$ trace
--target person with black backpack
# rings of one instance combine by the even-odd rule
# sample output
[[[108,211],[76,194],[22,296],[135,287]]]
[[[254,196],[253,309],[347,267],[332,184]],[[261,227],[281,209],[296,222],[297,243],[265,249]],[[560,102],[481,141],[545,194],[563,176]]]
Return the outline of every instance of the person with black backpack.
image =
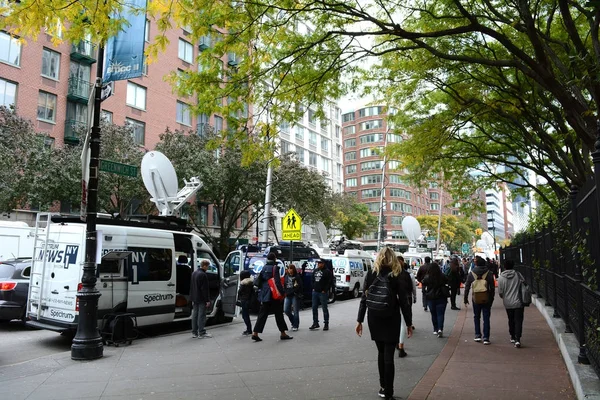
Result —
[[[367,318],[372,341],[375,341],[378,351],[378,365],[380,389],[378,393],[380,397],[390,400],[397,399],[393,396],[394,388],[394,355],[400,332],[401,317],[403,317],[407,327],[407,337],[412,337],[412,312],[407,300],[407,295],[404,290],[400,279],[401,271],[401,266],[392,248],[385,247],[378,255],[372,270],[368,272],[364,282],[363,293],[360,303],[357,321],[356,332],[358,336],[362,336],[364,319],[368,309]]]

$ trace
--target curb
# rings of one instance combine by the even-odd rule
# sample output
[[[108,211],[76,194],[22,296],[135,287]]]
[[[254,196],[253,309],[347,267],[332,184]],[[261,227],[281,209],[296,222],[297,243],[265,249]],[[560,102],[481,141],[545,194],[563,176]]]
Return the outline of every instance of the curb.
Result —
[[[545,319],[555,338],[566,366],[574,389],[579,400],[600,400],[600,381],[592,366],[580,364],[577,362],[579,345],[574,333],[564,333],[566,326],[562,318],[553,318],[554,308],[549,306],[544,306],[544,300],[539,298],[535,294],[531,296],[533,302]]]
[[[431,366],[414,388],[408,397],[408,400],[425,400],[427,398],[444,371],[449,361],[452,357],[458,345],[466,319],[467,312],[467,308],[463,307],[459,313],[447,342],[442,350]]]

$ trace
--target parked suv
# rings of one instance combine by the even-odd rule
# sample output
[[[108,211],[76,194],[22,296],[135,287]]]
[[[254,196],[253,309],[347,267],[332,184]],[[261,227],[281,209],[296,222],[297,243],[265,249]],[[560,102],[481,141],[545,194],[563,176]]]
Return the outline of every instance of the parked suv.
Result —
[[[4,322],[17,319],[25,320],[29,287],[31,268],[31,259],[13,259],[0,261],[0,322]]]

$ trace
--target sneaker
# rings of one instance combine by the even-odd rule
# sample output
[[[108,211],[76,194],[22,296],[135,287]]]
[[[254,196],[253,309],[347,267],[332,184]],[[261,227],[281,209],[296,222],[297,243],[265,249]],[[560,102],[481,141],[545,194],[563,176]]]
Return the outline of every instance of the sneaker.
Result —
[[[199,337],[198,336],[197,334],[193,334],[192,337],[193,338],[195,339]]]
[[[328,323],[325,323],[323,329],[323,331],[327,331],[329,330],[329,326]]]
[[[254,336],[253,334],[252,339],[253,340],[259,342],[263,340],[258,336]]]
[[[481,342],[482,340],[483,339],[479,336],[476,336],[474,339],[475,342]]]
[[[518,341],[516,341],[514,345],[516,347],[514,348],[519,348],[521,347],[521,343]]]
[[[433,332],[434,335],[437,335],[438,333],[437,329],[436,331],[435,329]]]
[[[438,330],[437,334],[438,338],[443,338],[443,332],[442,330]]]
[[[491,343],[489,339],[484,339],[483,342],[484,345],[490,345]]]
[[[517,340],[513,337],[511,337],[510,342],[514,344],[516,341]]]
[[[424,307],[424,311],[427,312],[428,310],[428,308],[426,307]]]
[[[309,330],[313,330],[321,328],[319,327],[321,326],[317,323],[312,323],[314,324],[310,326],[309,329]]]
[[[293,327],[292,330],[293,331],[298,331],[298,328],[297,327]]]
[[[280,340],[289,340],[293,339],[293,337],[288,335],[281,335],[280,338]]]
[[[212,335],[210,333],[206,332],[204,333],[199,335],[198,337],[199,339],[212,338]]]
[[[384,388],[380,388],[380,390],[378,392],[379,397],[383,398],[387,397],[385,396],[385,392]]]
[[[402,348],[403,349],[399,349],[399,358],[403,358],[407,356],[407,355],[406,351]]]
[[[252,332],[246,331],[245,331],[241,334],[244,336],[248,336],[248,335],[252,334]]]

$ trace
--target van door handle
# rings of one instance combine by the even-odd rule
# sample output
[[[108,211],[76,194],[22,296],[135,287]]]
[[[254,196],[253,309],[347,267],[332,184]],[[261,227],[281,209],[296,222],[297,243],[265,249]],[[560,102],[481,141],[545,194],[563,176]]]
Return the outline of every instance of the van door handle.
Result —
[[[166,285],[171,287],[174,286],[176,285],[174,284],[170,282]]]
[[[65,288],[63,289],[69,290],[69,286],[68,285],[63,287]]]
[[[51,291],[52,294],[58,294],[60,293],[56,290]]]

